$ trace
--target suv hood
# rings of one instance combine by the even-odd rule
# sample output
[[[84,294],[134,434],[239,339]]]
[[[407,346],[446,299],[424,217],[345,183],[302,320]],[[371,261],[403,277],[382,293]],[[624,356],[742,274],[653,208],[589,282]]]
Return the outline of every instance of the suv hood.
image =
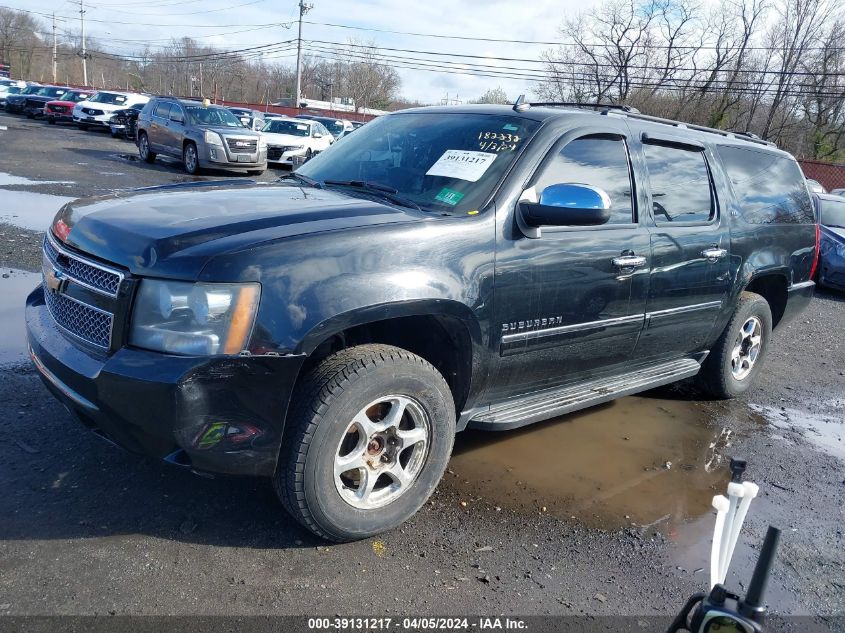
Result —
[[[85,100],[85,101],[78,102],[74,105],[83,108],[89,108],[102,110],[104,112],[112,112],[119,109],[127,109],[127,103],[117,104],[102,103]]]
[[[203,267],[214,256],[293,236],[369,226],[424,220],[425,213],[395,207],[333,191],[299,187],[291,184],[264,185],[249,181],[233,181],[210,181],[168,185],[79,200],[67,204],[58,213],[53,224],[53,233],[58,236],[66,235],[66,244],[103,260],[125,267],[135,274],[187,280],[197,279]]]
[[[204,126],[198,129],[205,130],[209,130],[225,136],[240,136],[258,139],[262,136],[260,133],[245,127],[240,128],[236,127],[218,126],[212,126],[206,127]]]

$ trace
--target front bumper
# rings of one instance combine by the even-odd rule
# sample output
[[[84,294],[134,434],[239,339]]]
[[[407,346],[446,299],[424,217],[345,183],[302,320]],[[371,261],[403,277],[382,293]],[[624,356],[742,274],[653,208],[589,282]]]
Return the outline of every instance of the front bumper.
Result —
[[[266,169],[267,163],[267,149],[257,151],[253,153],[235,154],[229,152],[222,146],[203,143],[198,149],[199,153],[199,163],[202,168],[221,169],[236,169],[259,170]]]
[[[13,101],[7,100],[5,104],[5,108],[7,112],[12,113],[24,113],[24,102]]]
[[[77,114],[75,111],[72,117],[74,123],[96,127],[104,127],[108,128],[110,123],[109,122],[112,115],[111,113],[106,113],[102,115],[95,115]]]
[[[819,263],[819,285],[828,288],[845,291],[845,256],[840,255],[836,250],[830,249],[821,259]]]
[[[24,111],[27,115],[35,118],[39,118],[45,116],[46,111],[45,107],[41,106],[42,107],[25,107]]]
[[[83,424],[126,449],[205,472],[248,475],[271,476],[275,469],[289,400],[304,356],[183,357],[124,347],[109,356],[97,357],[77,347],[60,331],[45,305],[43,290],[40,286],[27,298],[26,321],[30,355],[46,386]]]
[[[73,117],[72,113],[68,112],[59,112],[47,110],[44,115],[48,118],[54,120],[57,122],[73,122]]]
[[[294,156],[304,156],[307,150],[304,147],[299,150],[290,150],[281,152],[275,151],[272,151],[277,148],[270,147],[268,150],[268,155],[267,162],[269,163],[281,165],[292,165]]]

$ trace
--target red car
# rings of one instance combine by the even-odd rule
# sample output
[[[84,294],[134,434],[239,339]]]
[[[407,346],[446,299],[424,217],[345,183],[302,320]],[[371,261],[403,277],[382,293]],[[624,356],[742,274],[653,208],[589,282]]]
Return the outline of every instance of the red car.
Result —
[[[95,93],[94,91],[74,90],[70,90],[62,96],[62,100],[51,101],[45,104],[44,114],[49,124],[55,124],[58,122],[73,122],[72,112],[76,103],[90,99]]]

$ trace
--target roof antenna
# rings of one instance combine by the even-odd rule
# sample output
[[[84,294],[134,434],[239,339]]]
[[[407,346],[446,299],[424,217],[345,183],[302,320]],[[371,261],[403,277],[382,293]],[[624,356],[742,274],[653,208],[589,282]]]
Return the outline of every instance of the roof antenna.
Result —
[[[513,105],[513,110],[517,112],[522,112],[530,108],[530,103],[525,102],[525,95],[521,93],[516,100]]]

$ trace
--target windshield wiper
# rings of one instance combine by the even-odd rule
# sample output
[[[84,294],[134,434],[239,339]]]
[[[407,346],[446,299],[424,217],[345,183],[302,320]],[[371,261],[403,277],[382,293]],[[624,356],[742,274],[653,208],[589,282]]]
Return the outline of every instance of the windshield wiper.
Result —
[[[396,204],[422,211],[422,208],[416,203],[411,200],[396,194],[400,193],[396,188],[376,182],[371,181],[351,180],[326,180],[323,184],[352,188],[375,194]]]
[[[279,180],[290,179],[296,179],[312,187],[320,189],[324,189],[324,182],[317,180],[296,172],[292,172],[279,178]]]

